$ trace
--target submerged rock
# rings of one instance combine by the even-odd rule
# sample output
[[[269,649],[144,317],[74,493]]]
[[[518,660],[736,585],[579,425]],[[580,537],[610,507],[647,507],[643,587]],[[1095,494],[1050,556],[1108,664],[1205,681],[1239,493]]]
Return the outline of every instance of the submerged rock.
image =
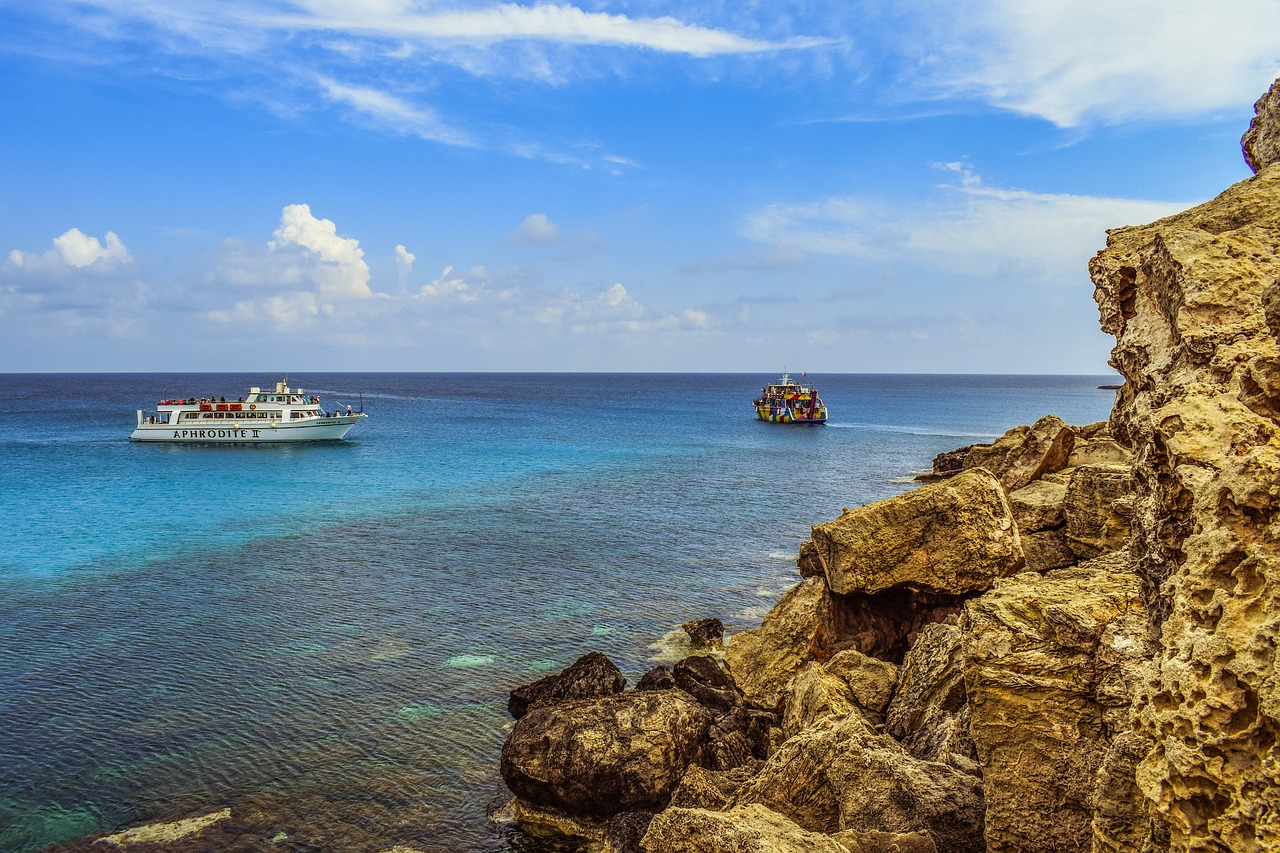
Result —
[[[720,619],[709,618],[682,623],[681,627],[689,637],[691,650],[695,651],[712,650],[724,650],[723,641],[724,627]]]

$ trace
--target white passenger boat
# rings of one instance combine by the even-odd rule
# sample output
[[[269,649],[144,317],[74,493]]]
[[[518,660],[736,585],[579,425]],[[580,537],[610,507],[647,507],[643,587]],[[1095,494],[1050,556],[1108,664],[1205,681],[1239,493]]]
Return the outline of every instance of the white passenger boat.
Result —
[[[317,396],[306,394],[302,388],[290,389],[285,379],[268,392],[254,386],[245,397],[230,401],[222,397],[160,400],[155,410],[137,410],[137,425],[130,438],[137,441],[204,443],[244,443],[342,440],[352,427],[367,416],[363,411],[353,411],[350,405],[326,411]]]

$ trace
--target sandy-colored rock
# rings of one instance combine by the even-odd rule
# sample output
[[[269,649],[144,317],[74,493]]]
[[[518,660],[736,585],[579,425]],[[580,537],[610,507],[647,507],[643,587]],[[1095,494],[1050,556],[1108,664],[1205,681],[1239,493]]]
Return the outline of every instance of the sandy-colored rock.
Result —
[[[830,658],[823,666],[827,673],[843,679],[848,685],[858,706],[875,714],[882,714],[886,711],[897,684],[899,667],[892,663],[869,656],[855,649],[848,649],[839,652]]]
[[[1148,225],[1108,231],[1107,247],[1089,264],[1104,329],[1117,337],[1110,361],[1127,380],[1112,417],[1113,432],[1135,454],[1131,548],[1144,582],[1159,647],[1137,702],[1137,729],[1152,745],[1137,767],[1137,781],[1154,812],[1169,824],[1172,850],[1229,850],[1244,853],[1280,849],[1280,660],[1280,427],[1280,356],[1267,311],[1269,295],[1280,274],[1280,163],[1267,164],[1275,155],[1271,120],[1257,123],[1244,143],[1259,171],[1205,204]],[[1271,114],[1276,92],[1274,85],[1258,110]]]
[[[892,737],[875,733],[858,713],[843,720],[814,725],[785,742],[752,780],[737,794],[736,804],[759,803],[784,815],[806,829],[827,834],[845,830],[891,832],[929,831],[940,850],[983,851],[981,781],[946,764],[915,760]]]
[[[812,540],[804,540],[801,544],[797,558],[797,567],[801,578],[818,577],[823,576],[822,564]]]
[[[777,707],[783,691],[794,676],[813,656],[813,648],[834,633],[832,599],[822,578],[808,578],[789,590],[764,618],[761,627],[733,635],[726,645],[725,660],[737,685],[754,706],[769,709]]]
[[[670,803],[671,807],[712,809],[721,810],[727,808],[730,801],[758,770],[758,766],[745,766],[726,771],[712,771],[693,764],[686,772],[673,794]]]
[[[629,810],[663,808],[688,766],[699,761],[715,718],[681,690],[633,691],[603,698],[578,700],[533,709],[515,723],[501,752],[501,773],[508,787],[517,796],[537,806],[547,806],[577,815],[606,816]]]
[[[979,775],[976,752],[969,730],[969,716],[961,662],[961,631],[955,623],[936,623],[923,628],[908,652],[900,671],[898,686],[886,713],[886,731],[899,740],[910,754],[921,760],[942,762],[974,775]]]
[[[1007,494],[1014,519],[1020,533],[1026,534],[1059,527],[1065,522],[1064,507],[1067,489],[1066,485],[1043,480],[1037,480]]]
[[[1128,709],[1138,671],[1146,655],[1146,618],[1137,577],[1123,552],[1043,576],[1026,573],[999,581],[993,590],[967,603],[960,622],[965,686],[971,714],[971,732],[983,770],[988,850],[1025,853],[1090,849],[1096,776],[1115,735],[1128,728]]]
[[[842,719],[857,711],[857,704],[848,684],[844,679],[829,673],[821,664],[809,663],[795,676],[786,692],[783,704],[782,730],[784,738],[789,738],[821,720],[828,718]]]
[[[1124,547],[1127,541],[1133,508],[1132,470],[1129,466],[1086,465],[1075,468],[1066,490],[1064,509],[1066,538],[1071,549],[1080,559],[1089,559]]]
[[[1025,570],[1040,573],[1073,565],[1079,560],[1070,545],[1065,528],[1026,534],[1021,537],[1026,561]]]
[[[1075,442],[1075,431],[1055,415],[1047,415],[1030,426],[1021,426],[1011,429],[991,445],[973,445],[964,458],[963,469],[984,468],[994,474],[1006,491],[1014,491],[1049,473],[1060,470],[1066,466]]]
[[[938,849],[929,833],[925,832],[901,833],[843,831],[829,836],[839,842],[851,853],[937,853]]]
[[[758,804],[745,804],[726,812],[681,808],[671,808],[655,816],[642,842],[642,850],[648,853],[849,853],[848,849],[827,836],[805,830],[786,818]]]
[[[1280,79],[1263,95],[1254,104],[1255,115],[1241,140],[1242,150],[1246,163],[1255,174],[1273,163],[1280,162]]]
[[[208,814],[166,822],[149,824],[102,836],[97,843],[122,848],[126,848],[142,845],[168,845],[203,833],[217,824],[230,820],[233,812],[229,807]]]
[[[834,593],[875,592],[898,586],[954,594],[989,588],[993,578],[1009,575],[1023,566],[1023,555],[1009,505],[1001,486],[989,472],[977,468],[902,495],[846,512],[835,520],[812,528],[812,537],[829,587]]]
[[[604,842],[607,832],[605,819],[571,814],[549,806],[535,804],[518,797],[513,797],[506,804],[498,817],[518,823],[525,832],[538,837],[579,839],[587,841]]]

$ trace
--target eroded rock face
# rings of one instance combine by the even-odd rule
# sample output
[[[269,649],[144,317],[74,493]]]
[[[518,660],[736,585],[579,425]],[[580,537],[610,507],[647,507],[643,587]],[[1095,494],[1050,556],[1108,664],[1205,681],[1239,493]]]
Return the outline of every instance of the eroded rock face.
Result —
[[[1068,545],[1079,558],[1088,559],[1126,546],[1133,508],[1132,470],[1129,466],[1105,465],[1084,465],[1073,470],[1064,498],[1065,533]]]
[[[813,527],[812,536],[829,588],[835,593],[876,592],[898,586],[956,595],[989,587],[993,579],[1016,572],[1025,562],[1006,494],[993,475],[982,469],[974,469],[906,494],[843,513],[837,520]]]
[[[969,730],[968,702],[961,663],[961,631],[957,624],[950,622],[929,625],[920,632],[907,655],[900,672],[898,686],[886,714],[886,731],[901,742],[910,754],[921,760],[943,762],[975,775],[979,775],[976,752]]]
[[[1113,432],[1135,453],[1132,544],[1159,647],[1138,698],[1137,730],[1151,745],[1138,765],[1137,782],[1156,813],[1169,823],[1173,850],[1280,850],[1280,668],[1276,657],[1280,631],[1280,357],[1267,310],[1280,270],[1280,164],[1274,163],[1273,120],[1277,88],[1273,86],[1244,145],[1258,173],[1205,204],[1146,226],[1114,229],[1090,269],[1104,329],[1117,337],[1111,361],[1127,380],[1112,417]]]
[[[715,718],[681,690],[633,691],[597,699],[578,700],[533,709],[516,722],[502,750],[501,773],[510,791],[531,803],[550,806],[577,815],[609,816],[620,812],[663,808],[688,766],[699,761]]]
[[[1271,87],[1254,105],[1255,115],[1241,141],[1245,162],[1255,174],[1273,163],[1280,162],[1280,80],[1277,80]]]
[[[964,678],[971,716],[970,729],[982,767],[987,813],[988,850],[1028,852],[1090,849],[1096,776],[1115,736],[1129,727],[1129,707],[1140,667],[1146,658],[1146,619],[1139,582],[1122,553],[1043,576],[1024,574],[999,581],[993,590],[967,604],[960,623]]]

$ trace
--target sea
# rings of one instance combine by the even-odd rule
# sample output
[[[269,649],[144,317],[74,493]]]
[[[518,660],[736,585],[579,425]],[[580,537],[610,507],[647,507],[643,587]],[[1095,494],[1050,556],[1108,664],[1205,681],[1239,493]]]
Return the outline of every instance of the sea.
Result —
[[[490,817],[508,796],[497,772],[509,689],[565,667],[587,651],[604,651],[633,683],[649,668],[684,656],[682,621],[717,616],[730,634],[754,627],[782,593],[799,580],[794,558],[809,529],[851,507],[902,493],[938,452],[985,441],[1050,412],[1081,426],[1108,418],[1115,376],[810,375],[831,411],[825,427],[774,425],[754,420],[752,398],[775,376],[754,374],[314,373],[289,375],[289,384],[369,415],[344,441],[289,445],[181,445],[130,443],[136,413],[167,397],[238,395],[285,377],[256,374],[100,374],[0,376],[0,850],[20,853],[92,833],[233,807],[246,835],[237,849],[381,851],[400,844],[420,850],[503,853],[560,849]]]

